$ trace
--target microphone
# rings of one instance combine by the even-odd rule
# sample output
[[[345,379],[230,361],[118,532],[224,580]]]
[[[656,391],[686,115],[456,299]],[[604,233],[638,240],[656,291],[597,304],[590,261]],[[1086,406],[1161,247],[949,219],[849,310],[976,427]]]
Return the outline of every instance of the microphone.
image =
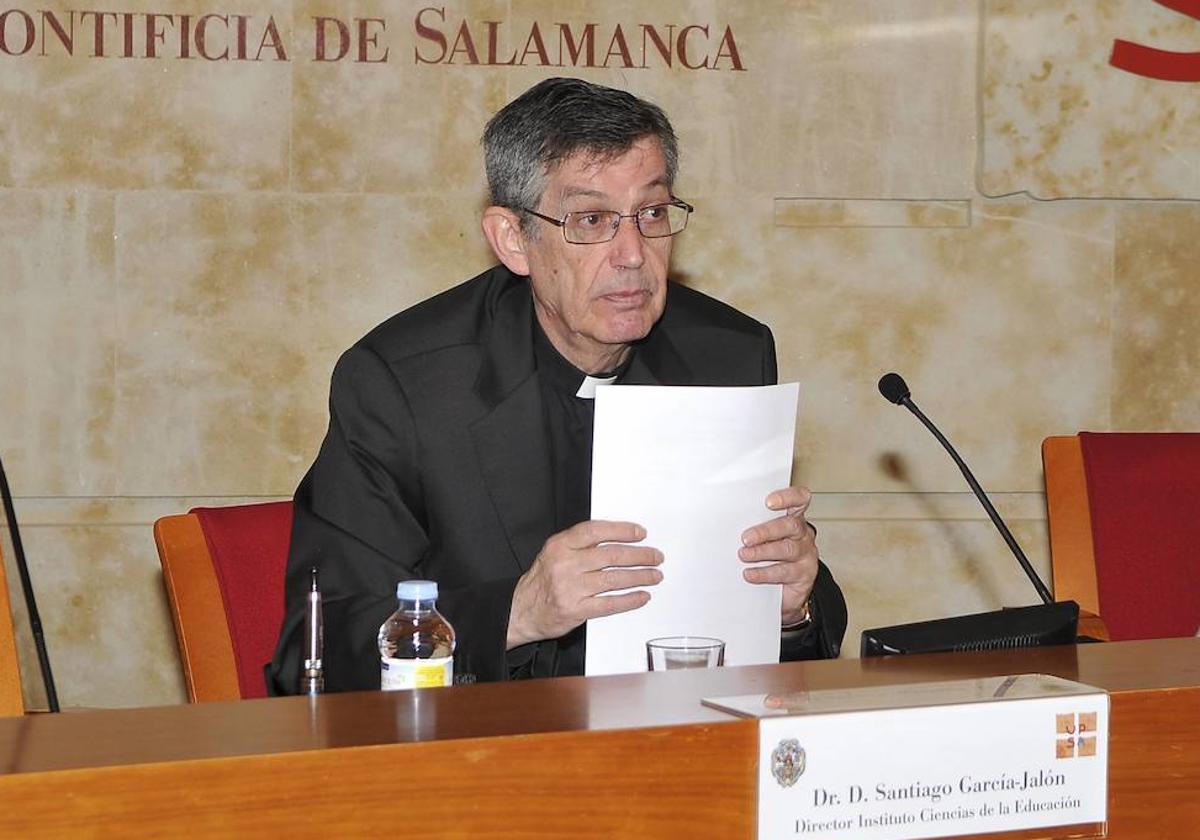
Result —
[[[878,385],[879,391],[888,401],[905,407],[916,416],[944,447],[958,466],[971,489],[981,504],[1045,604],[1054,604],[1054,597],[1038,576],[1014,537],[961,457],[941,432],[926,416],[911,399],[911,393],[903,378],[898,373],[889,372],[880,379]]]
[[[899,374],[892,372],[881,378],[879,384],[880,393],[892,403],[905,406],[929,429],[956,462],[971,488],[1027,575],[1044,603],[1036,605],[865,630],[862,634],[860,653],[864,657],[893,654],[1004,649],[1092,641],[1078,636],[1079,605],[1074,601],[1054,602],[1052,595],[1034,571],[1020,547],[965,463],[945,437],[914,403],[907,385]]]
[[[12,497],[2,462],[0,460],[0,496],[13,546],[17,570],[19,575],[45,690],[49,711],[56,714],[60,709],[40,618],[15,514]],[[1,609],[8,605],[0,605]]]
[[[880,379],[878,386],[881,394],[892,403],[901,404],[910,397],[910,390],[901,376],[894,372],[889,372]]]

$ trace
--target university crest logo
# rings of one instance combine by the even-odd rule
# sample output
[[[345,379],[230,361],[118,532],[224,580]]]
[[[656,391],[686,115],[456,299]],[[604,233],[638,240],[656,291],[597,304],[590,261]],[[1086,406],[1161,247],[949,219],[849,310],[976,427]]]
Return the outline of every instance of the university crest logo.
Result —
[[[805,771],[806,765],[806,754],[804,750],[796,739],[782,739],[772,753],[771,758],[771,771],[778,784],[783,788],[791,787]]]

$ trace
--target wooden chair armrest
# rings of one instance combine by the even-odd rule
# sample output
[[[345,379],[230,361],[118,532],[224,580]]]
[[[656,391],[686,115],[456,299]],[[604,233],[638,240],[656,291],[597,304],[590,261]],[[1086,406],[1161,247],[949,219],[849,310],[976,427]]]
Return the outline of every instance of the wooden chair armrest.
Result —
[[[1084,636],[1103,641],[1109,641],[1110,637],[1106,627],[1100,616],[1094,613],[1081,609],[1080,611],[1077,635]]]

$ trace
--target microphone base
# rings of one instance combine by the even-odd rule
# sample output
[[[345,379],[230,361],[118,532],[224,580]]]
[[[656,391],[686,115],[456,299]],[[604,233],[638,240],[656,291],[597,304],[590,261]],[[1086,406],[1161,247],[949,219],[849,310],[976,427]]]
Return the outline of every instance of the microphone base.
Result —
[[[860,655],[864,657],[905,654],[991,650],[1074,643],[1078,642],[1079,606],[1075,601],[1064,601],[967,615],[866,630],[862,633]]]

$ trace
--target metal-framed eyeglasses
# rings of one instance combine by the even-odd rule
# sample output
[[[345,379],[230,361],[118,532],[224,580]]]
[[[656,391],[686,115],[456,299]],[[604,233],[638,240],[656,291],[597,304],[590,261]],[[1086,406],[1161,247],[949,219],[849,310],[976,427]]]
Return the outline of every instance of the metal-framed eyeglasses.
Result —
[[[622,219],[632,218],[641,236],[648,238],[663,238],[673,236],[684,230],[694,207],[685,201],[672,196],[669,202],[645,206],[630,214],[623,214],[613,210],[572,211],[557,219],[528,208],[520,208],[525,212],[561,228],[566,242],[573,244],[599,244],[614,240]]]

